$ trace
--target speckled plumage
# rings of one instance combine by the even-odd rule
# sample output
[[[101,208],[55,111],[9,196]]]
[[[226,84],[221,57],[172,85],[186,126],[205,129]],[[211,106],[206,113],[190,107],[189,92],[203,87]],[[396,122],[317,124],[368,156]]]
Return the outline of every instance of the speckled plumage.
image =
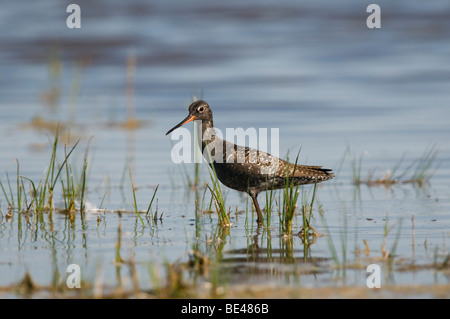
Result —
[[[213,161],[218,179],[227,187],[240,191],[246,192],[251,196],[258,215],[258,223],[262,222],[262,216],[257,199],[259,193],[268,189],[280,189],[285,187],[286,179],[286,173],[289,172],[289,176],[294,179],[294,185],[313,184],[332,179],[334,175],[330,169],[324,169],[320,166],[293,165],[268,153],[247,147],[237,145],[219,138],[215,135],[213,124],[212,112],[208,104],[204,101],[200,100],[192,103],[189,108],[189,113],[188,117],[166,133],[166,135],[184,124],[194,120],[201,120],[202,124],[199,128],[199,139],[201,139],[201,146],[203,155],[207,162]]]

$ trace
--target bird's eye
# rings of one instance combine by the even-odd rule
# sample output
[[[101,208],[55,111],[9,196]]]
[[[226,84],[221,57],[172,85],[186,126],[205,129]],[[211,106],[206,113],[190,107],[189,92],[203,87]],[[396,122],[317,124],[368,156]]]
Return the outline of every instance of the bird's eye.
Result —
[[[202,106],[200,107],[196,110],[200,113],[204,111],[204,107]]]

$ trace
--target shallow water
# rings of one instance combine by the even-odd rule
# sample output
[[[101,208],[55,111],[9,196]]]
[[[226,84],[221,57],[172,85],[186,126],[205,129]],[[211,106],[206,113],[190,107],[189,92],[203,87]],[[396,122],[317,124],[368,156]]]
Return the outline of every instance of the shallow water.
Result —
[[[442,263],[449,252],[450,148],[450,45],[447,34],[450,27],[450,5],[443,0],[425,4],[379,1],[382,11],[382,29],[370,30],[365,26],[366,6],[349,1],[281,2],[212,3],[198,0],[188,5],[180,1],[136,1],[126,5],[104,1],[82,4],[82,29],[66,29],[64,4],[46,0],[30,5],[9,1],[0,12],[0,28],[11,31],[0,34],[0,106],[2,111],[0,148],[1,182],[6,184],[6,171],[15,186],[16,158],[20,164],[20,174],[38,182],[48,164],[54,132],[29,125],[38,117],[53,123],[71,124],[72,141],[82,138],[71,159],[75,170],[80,173],[86,148],[89,160],[87,201],[94,207],[107,209],[106,214],[88,210],[84,222],[78,214],[73,225],[64,214],[55,213],[51,222],[46,214],[40,222],[25,223],[26,217],[15,212],[12,221],[0,220],[0,287],[20,282],[27,270],[39,285],[50,285],[56,268],[62,279],[68,264],[79,264],[87,281],[99,278],[112,287],[128,276],[128,269],[114,265],[119,226],[122,222],[122,258],[136,260],[141,289],[152,289],[148,264],[154,262],[164,274],[164,262],[185,261],[196,243],[200,252],[220,261],[228,284],[265,284],[310,287],[344,285],[366,287],[366,266],[371,263],[387,264],[381,258],[386,226],[390,230],[386,237],[385,250],[395,249],[395,272],[383,268],[383,285],[449,285],[448,268],[441,270],[427,266]],[[271,230],[259,230],[246,221],[246,197],[234,191],[226,191],[226,204],[232,208],[232,227],[226,231],[216,225],[217,216],[205,214],[196,220],[195,193],[186,186],[185,171],[193,178],[194,164],[176,165],[170,158],[173,142],[165,132],[185,117],[193,95],[204,98],[212,107],[217,128],[279,128],[279,155],[300,153],[300,162],[335,169],[337,178],[319,187],[316,208],[321,205],[325,220],[315,211],[313,225],[321,233],[330,235],[318,238],[308,249],[296,235],[286,242],[280,235],[277,215],[273,216]],[[372,172],[376,179],[401,163],[398,172],[409,178],[416,162],[434,144],[438,150],[430,181],[422,187],[409,184],[375,187],[352,185],[352,158],[362,158],[362,179]],[[133,211],[128,165],[132,171],[139,208],[145,211],[157,185],[157,208],[163,219],[154,227],[142,228]],[[114,124],[125,122],[130,103],[143,126],[126,130]],[[127,92],[127,61],[131,57],[137,59],[131,93]],[[338,270],[327,238],[331,238],[340,264],[359,264]],[[0,193],[2,217],[8,212],[7,199]],[[201,165],[201,183],[209,181],[206,165]],[[295,217],[294,232],[300,231],[301,216]],[[355,251],[365,249],[364,239],[370,249],[369,257]],[[420,266],[415,270],[401,270],[411,265]],[[208,194],[201,208],[209,206]],[[51,92],[60,93],[52,101]],[[55,199],[61,206],[60,193]],[[117,210],[127,210],[120,217]],[[202,199],[204,188],[197,192]]]

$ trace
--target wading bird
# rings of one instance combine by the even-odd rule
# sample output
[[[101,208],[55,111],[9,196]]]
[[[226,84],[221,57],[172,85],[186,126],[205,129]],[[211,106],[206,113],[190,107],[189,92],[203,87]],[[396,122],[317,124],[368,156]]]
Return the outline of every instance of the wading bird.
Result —
[[[213,165],[218,179],[227,187],[240,191],[248,193],[252,199],[257,215],[257,223],[262,224],[262,214],[257,199],[259,192],[271,189],[280,189],[285,187],[288,180],[291,186],[307,184],[314,184],[331,179],[335,176],[330,169],[325,169],[319,166],[295,165],[272,155],[252,148],[237,145],[216,136],[213,125],[213,117],[211,109],[206,101],[200,100],[192,103],[189,107],[189,114],[185,119],[168,131],[166,135],[183,125],[192,121],[201,121],[198,137],[202,153],[207,162]]]

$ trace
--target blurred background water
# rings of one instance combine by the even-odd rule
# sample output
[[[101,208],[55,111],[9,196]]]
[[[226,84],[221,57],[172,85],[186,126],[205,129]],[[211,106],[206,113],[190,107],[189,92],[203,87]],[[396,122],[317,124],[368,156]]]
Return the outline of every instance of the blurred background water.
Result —
[[[450,116],[450,5],[448,1],[419,2],[401,1],[376,1],[381,8],[381,29],[369,29],[366,25],[368,1],[226,1],[81,1],[81,29],[67,29],[67,1],[42,0],[36,1],[3,1],[0,16],[0,130],[0,179],[5,182],[5,172],[14,177],[18,158],[22,176],[38,181],[49,161],[51,132],[30,124],[38,121],[71,123],[73,138],[82,138],[75,159],[81,167],[85,149],[89,147],[88,202],[98,207],[107,193],[103,207],[111,210],[132,209],[130,190],[125,196],[118,186],[129,182],[126,167],[131,166],[140,207],[147,205],[157,184],[158,210],[164,213],[164,223],[156,237],[144,236],[133,244],[146,253],[156,249],[147,241],[157,241],[171,260],[178,258],[187,248],[195,216],[194,197],[186,190],[184,169],[173,163],[170,156],[173,143],[165,132],[185,117],[193,96],[205,99],[213,108],[215,125],[223,130],[236,127],[279,128],[281,156],[301,150],[300,162],[338,169],[337,178],[321,188],[318,196],[324,207],[328,225],[337,237],[342,230],[342,215],[348,215],[349,231],[354,227],[378,243],[382,240],[384,218],[410,220],[412,214],[421,222],[415,231],[421,243],[434,238],[439,247],[449,236]],[[391,188],[362,188],[356,197],[349,158],[363,156],[362,176],[373,170],[377,176],[393,169],[403,156],[402,168],[407,167],[429,150],[430,145],[437,146],[436,170],[426,190],[400,184]],[[35,256],[59,255],[32,240],[16,243],[15,231],[3,229],[0,237],[1,261],[0,284],[8,284],[21,278],[32,261],[42,266],[35,277],[49,279],[48,260],[36,261]],[[94,233],[89,236],[92,252],[105,251],[112,255],[117,223],[111,222],[113,226],[101,241]],[[126,121],[131,109],[143,125],[135,129],[126,129],[114,124]],[[236,192],[227,192],[228,203],[245,211],[245,200]],[[58,263],[64,265],[72,258],[88,264],[93,260],[75,249],[74,258],[60,257]],[[402,236],[409,238],[411,234],[405,221]],[[323,247],[316,250],[326,256],[326,243],[323,239]],[[430,283],[436,279],[424,276],[421,282]],[[401,247],[410,251],[410,238]],[[2,197],[1,209],[7,211],[6,200]],[[190,174],[194,170],[191,164],[184,167]],[[67,256],[68,242],[60,253]],[[203,166],[203,178],[207,181],[207,169]],[[243,246],[236,238],[234,246]]]

